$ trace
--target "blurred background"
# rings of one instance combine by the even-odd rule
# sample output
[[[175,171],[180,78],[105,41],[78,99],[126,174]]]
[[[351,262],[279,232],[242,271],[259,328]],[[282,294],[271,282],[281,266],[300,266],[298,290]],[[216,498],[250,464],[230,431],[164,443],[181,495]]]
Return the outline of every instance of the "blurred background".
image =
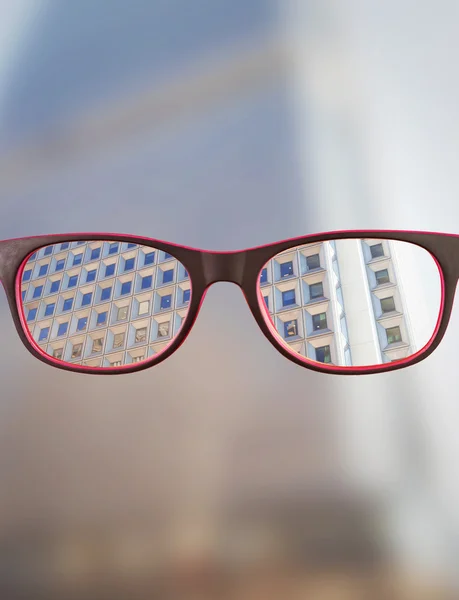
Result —
[[[192,335],[174,356],[154,368],[131,376],[99,378],[60,371],[40,363],[24,349],[14,329],[4,294],[0,297],[2,343],[0,349],[0,598],[46,598],[275,599],[282,598],[458,598],[459,512],[458,370],[456,364],[459,315],[456,310],[442,345],[428,360],[401,372],[363,377],[333,377],[303,369],[284,359],[262,336],[237,287],[224,283],[210,288]],[[454,0],[362,2],[355,0],[79,0],[0,0],[0,238],[63,232],[102,231],[139,234],[206,249],[234,250],[315,232],[351,228],[406,228],[458,233],[459,77],[459,5]]]

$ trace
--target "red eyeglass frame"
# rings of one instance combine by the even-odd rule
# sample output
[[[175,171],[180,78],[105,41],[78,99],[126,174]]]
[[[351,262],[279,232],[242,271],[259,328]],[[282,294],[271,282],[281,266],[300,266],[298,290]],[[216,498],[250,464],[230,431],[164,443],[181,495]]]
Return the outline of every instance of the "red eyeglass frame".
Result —
[[[15,326],[22,341],[31,354],[43,362],[64,370],[103,375],[113,375],[140,371],[160,363],[176,351],[183,343],[193,327],[208,288],[214,283],[222,281],[234,283],[240,287],[251,311],[264,335],[279,352],[296,364],[322,373],[352,375],[372,374],[395,370],[416,364],[431,354],[441,342],[447,328],[453,305],[456,286],[459,276],[459,236],[454,234],[392,230],[348,230],[321,233],[292,238],[274,243],[238,251],[222,252],[207,251],[144,237],[112,233],[76,233],[38,236],[0,241],[0,280],[4,287]],[[296,353],[271,330],[274,326],[264,304],[258,283],[261,271],[268,261],[281,252],[300,245],[327,241],[354,238],[388,239],[412,243],[428,251],[436,262],[441,280],[441,306],[435,330],[429,342],[419,351],[405,359],[392,363],[368,366],[343,367],[313,361]],[[115,241],[139,244],[167,252],[183,264],[188,272],[191,283],[191,298],[187,314],[178,334],[163,351],[141,362],[109,368],[78,365],[64,362],[47,355],[33,339],[27,326],[22,306],[21,291],[22,273],[29,257],[36,251],[45,246],[73,241]]]

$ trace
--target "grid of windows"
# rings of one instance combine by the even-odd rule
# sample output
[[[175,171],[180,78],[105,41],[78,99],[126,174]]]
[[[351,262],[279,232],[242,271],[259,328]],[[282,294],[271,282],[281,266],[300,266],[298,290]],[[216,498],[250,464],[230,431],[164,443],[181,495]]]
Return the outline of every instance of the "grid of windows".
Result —
[[[178,332],[187,312],[191,297],[191,288],[188,273],[176,259],[149,247],[117,242],[68,242],[41,249],[29,258],[27,268],[23,271],[22,290],[26,319],[33,338],[49,355],[67,362],[93,366],[113,366],[138,362],[164,349]]]

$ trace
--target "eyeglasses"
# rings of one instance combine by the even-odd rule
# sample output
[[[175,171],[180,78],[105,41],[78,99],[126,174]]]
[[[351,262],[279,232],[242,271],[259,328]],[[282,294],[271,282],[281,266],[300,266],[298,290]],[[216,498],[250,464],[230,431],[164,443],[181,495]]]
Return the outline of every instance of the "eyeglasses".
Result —
[[[334,374],[365,374],[383,372],[413,365],[431,354],[444,336],[450,316],[459,272],[459,236],[424,232],[384,231],[343,231],[304,236],[246,250],[231,252],[209,252],[136,236],[101,233],[65,234],[0,241],[0,275],[18,333],[28,350],[40,360],[58,368],[93,374],[120,374],[141,370],[159,363],[171,355],[182,344],[192,328],[207,290],[214,282],[227,281],[239,285],[261,330],[275,348],[294,363],[317,371]]]

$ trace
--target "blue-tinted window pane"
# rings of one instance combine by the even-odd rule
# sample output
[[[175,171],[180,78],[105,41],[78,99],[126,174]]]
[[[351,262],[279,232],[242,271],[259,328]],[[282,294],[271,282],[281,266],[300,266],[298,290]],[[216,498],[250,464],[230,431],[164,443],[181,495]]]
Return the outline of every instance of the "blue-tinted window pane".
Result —
[[[84,293],[82,297],[82,306],[86,306],[90,304],[92,300],[92,293]]]
[[[262,297],[264,298],[264,301],[267,308],[269,309],[269,297],[267,296]]]
[[[109,265],[107,265],[105,269],[105,277],[107,277],[112,276],[115,272],[115,263]]]
[[[327,346],[321,347],[316,348],[315,352],[316,356],[316,360],[319,362],[325,363],[329,363],[331,362],[331,358],[330,347],[328,344]]]
[[[46,265],[41,265],[39,269],[38,276],[39,277],[45,276],[47,273],[49,264],[44,264]]]
[[[315,330],[319,330],[326,329],[327,327],[327,318],[326,313],[321,313],[312,316],[313,329]]]
[[[287,306],[292,305],[296,303],[295,292],[295,290],[288,290],[283,292],[282,293],[282,300],[283,306]]]
[[[97,325],[100,325],[98,326],[105,324],[107,320],[107,311],[105,311],[100,313],[99,313],[97,317]]]
[[[78,246],[82,245],[86,243],[85,241],[77,241],[76,244],[76,246]]]
[[[170,294],[166,295],[161,297],[160,308],[163,309],[169,308],[171,307],[171,303],[172,297]]]
[[[76,266],[81,264],[82,262],[83,254],[81,253],[77,255],[74,255],[73,260],[73,266]]]
[[[73,304],[73,298],[69,298],[65,300],[63,304],[63,311],[66,311],[71,309]]]
[[[311,270],[320,268],[320,258],[319,254],[315,254],[306,257],[306,261],[308,270]]]
[[[163,272],[163,277],[162,282],[164,283],[168,283],[173,281],[173,277],[174,271],[173,269],[169,269],[169,270]]]
[[[68,249],[70,245],[70,243],[68,242],[64,242],[66,243],[61,243],[60,248],[61,251],[64,250]]]
[[[88,317],[82,317],[84,318],[79,318],[77,324],[77,331],[81,331],[86,329],[88,319],[86,318]]]
[[[111,296],[112,287],[108,287],[103,289],[102,288],[101,296],[101,300],[109,300]]]
[[[288,262],[283,263],[280,265],[280,269],[281,277],[286,277],[292,275],[293,275],[293,265],[292,261],[288,261]]]
[[[115,243],[110,244],[109,249],[109,254],[113,254],[117,253],[119,248],[119,244],[117,242],[113,242]]]
[[[34,290],[33,294],[33,298],[37,298],[41,297],[43,290],[43,286],[41,285],[42,286],[37,286]]]
[[[60,284],[61,280],[56,280],[51,283],[50,289],[50,293],[54,293],[58,291],[59,291]]]
[[[263,268],[260,275],[260,284],[263,284],[267,282],[268,280],[267,272],[267,268]]]
[[[127,294],[130,293],[131,289],[132,283],[133,282],[130,281],[122,283],[121,288],[121,295]]]
[[[31,321],[35,319],[36,317],[37,312],[37,308],[33,308],[28,311],[27,320],[27,321]]]
[[[59,324],[57,335],[60,336],[65,335],[67,331],[68,327],[68,322],[63,323]]]
[[[127,246],[128,249],[131,249],[137,247],[137,244],[133,243],[128,243]]]
[[[35,260],[35,259],[37,255],[36,251],[35,253],[34,253],[29,257],[28,262],[31,261]]]
[[[184,290],[183,295],[183,303],[188,303],[190,300],[190,289],[186,289],[188,290]]]
[[[125,261],[124,271],[132,270],[134,268],[135,260],[134,258],[130,258]]]
[[[185,268],[184,273],[184,278],[188,278],[189,276],[188,272]]]
[[[141,289],[146,289],[151,287],[152,285],[152,275],[150,275],[142,278],[141,285]]]
[[[100,247],[92,250],[90,256],[90,260],[96,260],[100,257],[101,249]]]
[[[39,339],[39,341],[43,341],[47,339],[49,335],[49,327],[47,327],[40,330]]]
[[[55,271],[59,271],[64,269],[65,263],[65,259],[60,259],[56,262]]]
[[[294,320],[286,321],[284,324],[284,336],[285,338],[292,337],[298,335],[298,324],[296,319]]]
[[[164,258],[165,260],[173,257],[172,256],[172,255],[166,252],[164,252]]]
[[[153,264],[155,259],[155,252],[154,251],[147,253],[145,256],[145,260],[144,264],[146,265]]]
[[[95,268],[94,270],[88,271],[86,279],[87,284],[88,283],[94,281],[95,281],[96,277],[97,271]]]
[[[21,292],[21,296],[23,301],[25,300],[26,292],[25,290]]]
[[[23,282],[29,281],[31,277],[32,271],[30,269],[23,272],[23,276],[22,278]]]
[[[53,246],[47,246],[44,250],[44,256],[46,256],[52,254],[53,248]]]
[[[55,303],[51,303],[47,305],[46,306],[44,316],[50,316],[54,314],[55,307]]]
[[[76,286],[78,281],[78,276],[76,275],[72,275],[74,276],[69,277],[68,284],[68,288],[74,287]]]

